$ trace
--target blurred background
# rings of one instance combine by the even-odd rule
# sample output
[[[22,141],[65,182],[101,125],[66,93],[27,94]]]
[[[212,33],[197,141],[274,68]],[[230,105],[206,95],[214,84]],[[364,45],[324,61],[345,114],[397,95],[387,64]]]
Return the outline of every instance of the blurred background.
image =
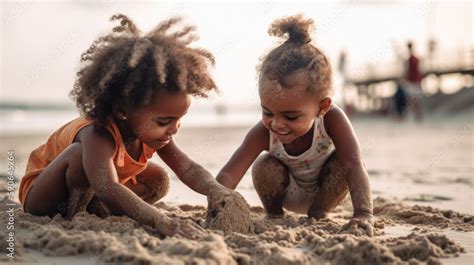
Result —
[[[184,16],[186,22],[196,25],[201,39],[194,44],[214,52],[217,62],[213,73],[221,92],[206,100],[195,100],[176,139],[182,149],[215,175],[239,145],[249,128],[261,118],[255,69],[261,58],[281,41],[267,35],[267,28],[274,19],[300,13],[315,20],[316,28],[312,41],[330,57],[334,74],[334,101],[346,110],[358,135],[375,195],[402,199],[410,203],[420,203],[474,214],[474,77],[473,1],[377,1],[365,0],[282,2],[188,2],[91,0],[87,1],[1,1],[1,55],[0,134],[2,153],[0,173],[6,172],[6,150],[14,150],[16,155],[16,177],[21,178],[30,151],[45,141],[52,131],[78,115],[74,103],[68,97],[78,68],[80,55],[97,37],[110,31],[114,25],[108,20],[114,13],[123,13],[131,17],[142,31],[146,32],[168,17],[179,15]],[[197,194],[181,192],[186,188],[174,178],[171,191],[165,200],[173,202],[205,203],[205,198]],[[259,204],[250,177],[246,175],[237,189],[253,204]],[[410,93],[410,72],[416,71],[421,91]],[[412,45],[411,58],[407,45],[410,41]]]

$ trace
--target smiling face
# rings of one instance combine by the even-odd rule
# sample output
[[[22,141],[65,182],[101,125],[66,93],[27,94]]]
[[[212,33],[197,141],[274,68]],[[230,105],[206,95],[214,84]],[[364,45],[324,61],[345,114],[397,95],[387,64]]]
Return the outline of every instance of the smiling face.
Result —
[[[142,142],[157,150],[169,143],[173,135],[176,134],[180,126],[180,120],[188,111],[191,101],[191,96],[185,92],[173,93],[163,90],[154,93],[149,104],[133,110],[129,110],[117,115],[120,122],[119,128],[121,129],[122,136],[126,142],[137,141]]]
[[[264,76],[265,80],[261,84],[259,91],[262,109],[262,121],[265,127],[273,133],[282,143],[287,144],[291,143],[308,132],[312,128],[315,117],[319,114],[323,114],[329,108],[330,102],[329,98],[320,99],[318,94],[309,90],[310,78],[306,70],[298,70],[285,77],[281,80],[273,79]]]

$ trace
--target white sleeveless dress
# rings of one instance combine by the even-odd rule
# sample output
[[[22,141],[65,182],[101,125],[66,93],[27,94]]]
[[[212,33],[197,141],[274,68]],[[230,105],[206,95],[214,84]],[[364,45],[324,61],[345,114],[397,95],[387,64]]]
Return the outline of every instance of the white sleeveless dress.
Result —
[[[283,202],[283,207],[288,210],[302,214],[306,214],[309,208],[312,203],[317,191],[317,184],[318,176],[322,167],[329,157],[334,152],[335,148],[332,140],[326,132],[324,124],[324,116],[314,119],[314,127],[311,147],[301,154],[296,156],[289,155],[285,150],[282,142],[279,141],[270,130],[270,137],[269,154],[279,160],[288,167],[290,177],[290,183],[285,192],[285,196]]]

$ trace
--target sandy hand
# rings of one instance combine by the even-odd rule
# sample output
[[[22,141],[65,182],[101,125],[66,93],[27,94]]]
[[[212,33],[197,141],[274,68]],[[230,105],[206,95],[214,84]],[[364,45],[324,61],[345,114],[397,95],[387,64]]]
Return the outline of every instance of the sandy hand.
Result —
[[[208,200],[208,208],[216,210],[219,209],[223,206],[222,203],[225,197],[231,195],[234,191],[225,187],[221,186],[210,191],[210,193],[207,198]]]
[[[165,236],[181,236],[188,239],[197,239],[201,237],[207,233],[207,231],[196,223],[190,220],[186,219],[172,219],[168,217],[165,217],[164,220],[159,220],[161,221],[156,222],[155,226],[158,231]]]
[[[218,189],[215,189],[212,191],[210,193],[207,197],[207,204],[208,212],[212,212],[214,216],[219,211],[223,208],[225,204],[224,199],[225,198],[231,195],[234,191],[230,189],[223,187],[222,187]]]
[[[365,234],[370,237],[373,237],[374,233],[374,222],[373,215],[369,214],[358,214],[351,218],[351,220],[346,224],[342,226],[341,231],[343,232],[347,232],[353,234],[360,235]]]
[[[225,188],[220,188],[210,192],[208,199],[208,209],[205,226],[208,228],[221,230],[226,233],[230,232],[249,233],[253,233],[253,226],[250,215],[250,207],[242,196],[238,192]]]

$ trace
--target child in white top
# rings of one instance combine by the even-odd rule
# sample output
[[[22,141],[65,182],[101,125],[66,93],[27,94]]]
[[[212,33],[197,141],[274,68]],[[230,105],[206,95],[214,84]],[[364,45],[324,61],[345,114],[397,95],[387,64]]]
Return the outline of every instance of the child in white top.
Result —
[[[217,180],[226,187],[234,190],[252,163],[252,175],[255,188],[269,217],[282,216],[283,208],[319,219],[325,217],[328,211],[335,207],[350,191],[354,212],[353,217],[346,227],[360,227],[366,229],[368,235],[373,235],[373,207],[369,182],[356,136],[348,119],[342,110],[333,104],[330,97],[332,76],[330,63],[325,55],[310,42],[309,33],[314,21],[298,15],[277,20],[269,27],[269,34],[281,37],[285,35],[289,38],[265,56],[259,70],[259,92],[262,109],[262,120],[249,131],[243,142],[217,176]],[[263,150],[268,153],[258,157]]]

